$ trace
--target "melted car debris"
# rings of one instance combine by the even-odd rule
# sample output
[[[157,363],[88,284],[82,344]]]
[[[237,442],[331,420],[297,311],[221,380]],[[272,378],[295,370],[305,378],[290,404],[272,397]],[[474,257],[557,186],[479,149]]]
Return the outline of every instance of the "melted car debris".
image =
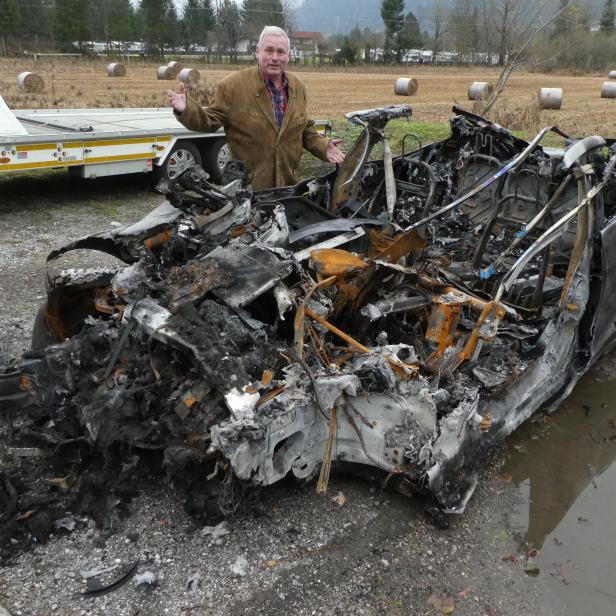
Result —
[[[95,249],[114,255],[127,265],[114,271],[64,272],[49,278],[48,300],[37,318],[32,350],[0,370],[0,399],[4,408],[23,420],[13,427],[11,448],[37,447],[70,467],[70,483],[61,503],[1,475],[3,533],[16,535],[29,521],[15,521],[18,513],[47,506],[48,517],[66,517],[65,511],[91,513],[102,528],[113,529],[132,479],[155,459],[171,484],[186,491],[186,510],[212,527],[241,509],[251,487],[271,485],[289,474],[303,481],[319,476],[317,490],[326,491],[331,464],[352,463],[377,469],[397,489],[432,494],[442,512],[461,514],[477,483],[474,469],[482,456],[545,403],[555,406],[614,339],[616,294],[614,142],[598,137],[576,140],[549,126],[528,143],[490,121],[454,107],[450,138],[380,161],[367,161],[372,147],[383,140],[387,120],[411,116],[411,106],[394,106],[347,114],[363,131],[338,171],[288,187],[252,193],[242,163],[229,164],[230,183],[216,188],[198,166],[163,188],[168,200],[135,225],[84,238],[50,254],[50,262],[75,249]],[[539,142],[551,130],[567,138],[567,150],[544,148]],[[14,549],[3,541],[3,555]]]

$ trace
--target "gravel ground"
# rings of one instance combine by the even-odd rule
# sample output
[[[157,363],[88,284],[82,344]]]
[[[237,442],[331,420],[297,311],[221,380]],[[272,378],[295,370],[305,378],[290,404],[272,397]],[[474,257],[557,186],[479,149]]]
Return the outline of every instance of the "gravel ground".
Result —
[[[454,615],[559,616],[569,613],[543,577],[526,574],[523,559],[514,564],[502,558],[520,552],[512,537],[509,515],[520,495],[498,475],[503,453],[498,450],[486,463],[479,486],[465,514],[445,530],[437,530],[423,514],[424,501],[385,492],[376,484],[343,475],[333,476],[327,496],[317,496],[313,483],[302,485],[289,481],[261,491],[253,508],[228,525],[229,534],[215,539],[184,514],[181,496],[154,476],[131,502],[129,515],[111,538],[100,537],[92,521],[73,511],[77,524],[73,531],[58,531],[46,545],[37,545],[0,570],[0,606],[13,615],[72,615],[297,614],[399,614],[420,615],[450,613],[449,599],[453,601]],[[45,293],[45,257],[52,248],[91,232],[108,228],[113,221],[124,224],[137,219],[161,200],[145,178],[104,179],[72,183],[62,174],[51,173],[0,180],[0,349],[7,356],[17,356],[27,348],[33,317]],[[107,579],[138,561],[137,575],[151,571],[157,580],[149,587],[136,587],[133,579],[113,593],[91,599],[80,596],[86,585],[80,571],[120,565]],[[14,471],[18,464],[36,464],[31,459],[15,463],[4,456],[0,466]],[[100,257],[94,254],[84,265],[100,265]],[[436,596],[447,596],[441,607],[434,607]]]

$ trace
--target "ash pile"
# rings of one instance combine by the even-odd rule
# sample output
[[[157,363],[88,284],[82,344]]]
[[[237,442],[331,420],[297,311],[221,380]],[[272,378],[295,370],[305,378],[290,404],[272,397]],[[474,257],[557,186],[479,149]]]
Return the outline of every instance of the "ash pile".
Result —
[[[395,106],[346,114],[362,131],[340,170],[293,186],[253,193],[242,163],[227,164],[224,186],[214,186],[197,166],[162,188],[168,199],[137,224],[81,239],[50,254],[50,264],[75,249],[99,250],[118,258],[123,266],[105,271],[63,271],[49,276],[48,299],[37,315],[31,351],[0,368],[0,400],[10,428],[3,454],[39,456],[24,458],[21,478],[6,472],[0,476],[0,551],[5,558],[44,537],[69,512],[92,515],[102,529],[113,530],[139,480],[155,472],[186,495],[186,510],[207,525],[242,512],[255,488],[271,485],[287,476],[316,481],[317,491],[326,491],[330,470],[340,463],[370,469],[398,490],[428,493],[445,513],[462,513],[476,485],[475,467],[483,455],[546,402],[557,403],[614,338],[613,220],[615,197],[613,142],[596,136],[576,140],[549,126],[529,143],[487,120],[454,107],[450,138],[423,146],[412,133],[402,141],[403,154],[393,157],[384,130],[389,119],[411,117],[410,106]],[[542,148],[540,141],[550,129],[567,139],[564,149]],[[376,144],[384,146],[382,160],[368,160]]]

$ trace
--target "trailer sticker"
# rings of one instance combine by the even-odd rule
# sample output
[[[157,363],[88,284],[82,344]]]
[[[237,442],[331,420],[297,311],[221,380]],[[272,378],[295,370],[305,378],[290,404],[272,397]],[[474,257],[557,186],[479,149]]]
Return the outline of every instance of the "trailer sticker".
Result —
[[[17,159],[27,159],[28,157],[28,152],[26,151],[18,151],[17,154]]]

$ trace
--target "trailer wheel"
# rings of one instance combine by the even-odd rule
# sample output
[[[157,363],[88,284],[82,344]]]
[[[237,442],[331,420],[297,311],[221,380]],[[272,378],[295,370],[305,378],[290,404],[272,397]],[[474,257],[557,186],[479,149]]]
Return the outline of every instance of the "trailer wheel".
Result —
[[[227,142],[223,140],[217,140],[207,144],[203,151],[203,169],[209,173],[211,178],[214,183],[220,183],[222,180],[222,171],[226,163],[231,157],[230,150]]]
[[[173,148],[163,164],[159,168],[159,174],[161,179],[172,181],[178,178],[184,171],[193,166],[202,164],[202,156],[198,149],[193,143],[186,141],[179,141]]]

